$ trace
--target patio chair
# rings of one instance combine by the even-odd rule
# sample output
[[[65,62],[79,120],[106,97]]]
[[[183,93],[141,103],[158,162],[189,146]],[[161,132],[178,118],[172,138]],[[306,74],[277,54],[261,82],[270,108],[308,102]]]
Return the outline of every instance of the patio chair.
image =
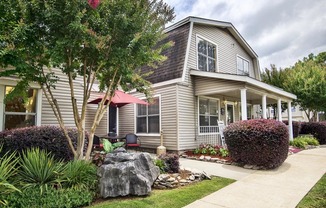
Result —
[[[113,132],[109,132],[108,135],[109,140],[111,143],[115,143],[118,142],[117,135],[117,133]]]
[[[98,149],[102,149],[103,148],[103,144],[101,144],[100,139],[98,136],[94,135],[93,138],[93,150]]]
[[[126,135],[125,140],[126,138],[126,142],[125,146],[127,150],[128,148],[129,147],[135,147],[139,148],[141,145],[141,144],[140,140],[136,134],[135,134],[130,133]]]
[[[225,126],[223,121],[218,121],[219,135],[220,133],[221,142],[223,147],[226,148],[226,146],[224,134],[224,130]]]

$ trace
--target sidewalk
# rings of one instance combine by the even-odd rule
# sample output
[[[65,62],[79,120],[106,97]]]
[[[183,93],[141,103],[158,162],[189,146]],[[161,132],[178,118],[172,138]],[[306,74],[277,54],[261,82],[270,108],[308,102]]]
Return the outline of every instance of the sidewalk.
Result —
[[[307,150],[289,156],[282,166],[274,170],[266,171],[249,171],[243,169],[237,173],[237,169],[230,168],[230,177],[227,176],[228,170],[225,166],[217,164],[213,164],[196,161],[189,162],[182,159],[181,165],[188,168],[192,162],[191,168],[195,168],[203,170],[209,174],[230,178],[238,179],[239,180],[224,188],[186,206],[186,208],[199,208],[197,207],[214,208],[261,208],[294,208],[323,175],[326,171],[326,148],[319,148],[315,149]]]

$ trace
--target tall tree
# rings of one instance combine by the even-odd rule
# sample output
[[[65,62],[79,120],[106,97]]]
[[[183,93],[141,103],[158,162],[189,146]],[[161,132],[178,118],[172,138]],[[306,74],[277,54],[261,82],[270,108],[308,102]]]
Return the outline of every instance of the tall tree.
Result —
[[[98,106],[89,135],[92,138],[99,123],[108,108],[103,104],[107,98],[112,96],[116,88],[120,85],[124,90],[136,89],[150,96],[150,85],[139,72],[140,67],[145,65],[156,66],[167,58],[160,54],[165,48],[171,46],[171,42],[164,44],[156,44],[165,37],[163,31],[164,25],[174,19],[174,11],[161,0],[102,0],[98,6],[83,0],[50,0],[44,1],[32,0],[1,0],[0,5],[1,12],[0,33],[0,66],[4,68],[11,68],[1,72],[0,76],[17,76],[20,80],[15,89],[21,92],[28,87],[28,82],[37,82],[40,86],[50,105],[59,124],[68,140],[69,145],[76,159],[89,159],[93,141],[89,141],[85,156],[83,152],[85,139],[85,125],[86,105],[91,93],[94,82],[98,80],[100,87],[106,94]],[[50,69],[54,67],[59,68],[66,76],[69,82],[71,102],[75,124],[79,134],[76,149],[74,146],[66,130],[64,121],[62,117],[59,103],[53,93],[58,78]],[[74,80],[80,75],[83,79],[83,98],[81,108],[78,108],[74,87]]]
[[[312,54],[300,60],[291,68],[291,72],[288,74],[288,78],[285,84],[287,90],[297,95],[296,103],[300,105],[301,109],[305,111],[307,116],[311,120],[315,120],[318,111],[326,111],[326,60],[325,51],[316,56]],[[311,113],[314,117],[309,117]]]
[[[283,89],[285,88],[285,86],[284,84],[286,83],[287,75],[289,70],[280,68],[278,70],[277,68],[274,64],[270,64],[270,69],[266,68],[265,69],[261,76],[263,82]],[[274,113],[273,118],[276,119],[277,105],[278,104],[272,104],[268,106],[272,107],[274,109]],[[281,107],[283,112],[286,108],[286,104],[282,104]]]

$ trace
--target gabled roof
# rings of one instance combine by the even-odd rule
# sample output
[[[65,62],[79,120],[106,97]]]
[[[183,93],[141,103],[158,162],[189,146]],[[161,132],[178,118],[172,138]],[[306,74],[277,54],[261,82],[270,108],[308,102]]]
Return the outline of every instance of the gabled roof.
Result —
[[[252,57],[257,58],[259,57],[256,53],[245,40],[233,25],[232,23],[228,22],[214,20],[191,16],[188,17],[170,26],[165,29],[165,32],[169,33],[168,32],[180,27],[185,24],[192,22],[195,24],[207,25],[214,26],[221,28],[226,29],[230,32],[239,43]]]

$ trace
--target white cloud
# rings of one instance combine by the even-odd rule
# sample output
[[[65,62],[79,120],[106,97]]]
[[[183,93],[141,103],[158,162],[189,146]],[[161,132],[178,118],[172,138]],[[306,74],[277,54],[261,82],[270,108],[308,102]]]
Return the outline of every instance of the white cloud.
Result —
[[[175,22],[188,16],[194,16],[231,22],[246,40],[259,55],[261,68],[269,67],[271,63],[283,68],[293,65],[295,62],[311,53],[318,54],[319,52],[326,51],[326,4],[325,0],[316,0],[312,1],[306,0],[276,0],[272,1],[266,0],[262,0],[258,1],[254,0],[209,0],[192,0],[188,1],[176,0],[166,0],[167,3],[175,7],[176,14],[176,18]]]

